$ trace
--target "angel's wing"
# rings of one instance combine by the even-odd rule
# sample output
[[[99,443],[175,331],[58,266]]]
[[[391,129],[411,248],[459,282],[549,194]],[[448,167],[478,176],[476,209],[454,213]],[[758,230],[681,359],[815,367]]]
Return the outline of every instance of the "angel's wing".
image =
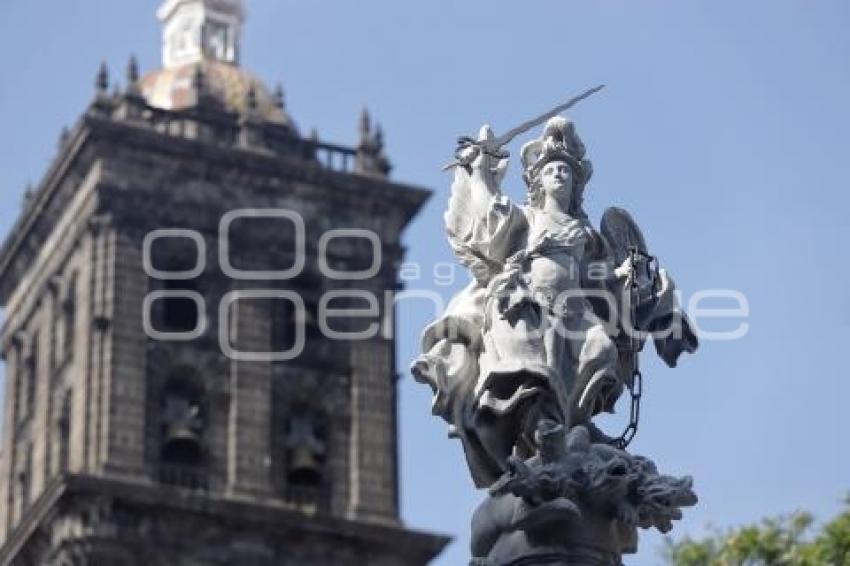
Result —
[[[502,160],[487,176],[487,188],[472,186],[476,181],[466,168],[457,166],[454,170],[454,181],[451,188],[451,194],[444,217],[449,242],[460,262],[468,268],[479,282],[485,284],[496,273],[500,272],[505,258],[501,257],[500,240],[504,239],[510,227],[507,221],[503,224],[493,221],[493,215],[505,210],[506,216],[510,216],[510,205],[498,188],[507,166],[507,160]],[[481,199],[482,192],[488,198]]]

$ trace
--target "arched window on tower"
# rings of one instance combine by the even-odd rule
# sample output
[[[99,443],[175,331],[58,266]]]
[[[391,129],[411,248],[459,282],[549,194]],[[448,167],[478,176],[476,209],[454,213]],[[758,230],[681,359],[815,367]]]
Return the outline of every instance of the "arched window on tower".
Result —
[[[27,446],[21,449],[23,453],[22,464],[17,473],[15,521],[20,521],[24,513],[30,505],[31,501],[32,456],[32,446]]]
[[[313,504],[321,506],[326,500],[326,465],[328,457],[328,435],[326,418],[323,413],[306,407],[296,407],[286,416],[284,426],[285,480],[287,499],[296,504]]]
[[[39,339],[36,333],[32,340],[30,353],[27,363],[27,380],[26,384],[27,392],[26,396],[27,402],[27,412],[31,417],[35,411],[37,385],[38,381],[39,357]]]
[[[292,302],[284,300],[275,300],[271,302],[272,320],[271,326],[272,330],[271,343],[271,351],[277,353],[290,351],[295,347],[296,343],[297,322],[295,308]]]
[[[58,431],[58,472],[62,473],[69,470],[69,451],[72,402],[71,394],[69,390],[65,395],[63,399],[61,410],[57,424]]]
[[[63,330],[63,346],[62,351],[65,360],[69,360],[73,358],[73,353],[75,341],[77,310],[77,277],[75,273],[70,279],[67,288],[62,312],[63,322],[62,326]]]
[[[37,337],[33,337],[27,346],[18,346],[19,366],[17,374],[16,394],[14,400],[14,411],[17,422],[21,423],[30,419],[34,412],[38,364],[38,342]]]
[[[160,407],[161,440],[160,447],[160,479],[163,483],[191,489],[208,489],[207,460],[204,447],[206,423],[206,400],[204,390],[193,377],[190,370],[185,369],[178,372],[169,379],[162,393]]]
[[[15,423],[21,422],[22,417],[22,411],[24,403],[23,387],[26,375],[24,355],[25,350],[20,340],[18,340],[15,346],[14,350],[16,369],[8,378],[14,380],[14,389],[12,410]]]
[[[235,58],[234,55],[234,43],[233,30],[227,23],[210,19],[206,23],[203,27],[202,32],[203,50],[205,55],[210,58],[218,61],[233,62]]]
[[[198,308],[195,301],[187,297],[170,297],[162,300],[163,316],[163,325],[165,330],[172,332],[190,332],[197,328],[199,320]],[[166,290],[196,291],[197,289],[193,282],[177,281],[167,281],[164,286]]]
[[[159,331],[173,333],[189,333],[197,328],[203,313],[199,313],[197,301],[186,294],[199,292],[198,279],[167,279],[157,280],[159,290],[175,293],[157,300],[154,304],[155,329]],[[197,247],[192,240],[185,238],[160,238],[156,242],[152,250],[154,264],[158,270],[169,273],[183,273],[192,272],[199,262]]]

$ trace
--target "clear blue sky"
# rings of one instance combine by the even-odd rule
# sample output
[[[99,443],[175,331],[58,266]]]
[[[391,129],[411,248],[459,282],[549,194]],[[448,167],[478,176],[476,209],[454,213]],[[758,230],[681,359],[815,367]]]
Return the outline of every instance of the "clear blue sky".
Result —
[[[693,473],[701,502],[676,529],[679,535],[705,533],[707,525],[730,526],[803,507],[827,518],[850,487],[850,455],[846,419],[850,391],[846,352],[850,339],[850,291],[847,252],[850,235],[850,140],[850,4],[842,1],[680,2],[669,1],[547,2],[466,1],[450,2],[250,0],[243,63],[269,81],[286,85],[290,111],[305,130],[315,125],[325,139],[354,143],[358,111],[366,103],[385,127],[396,178],[435,188],[435,197],[407,233],[410,258],[429,270],[434,263],[453,261],[440,223],[450,180],[438,170],[451,154],[455,138],[489,120],[498,133],[579,90],[604,81],[609,88],[573,113],[597,170],[587,194],[588,211],[596,220],[607,205],[619,204],[631,210],[686,295],[709,287],[741,290],[750,300],[749,333],[740,341],[707,343],[674,372],[647,358],[644,420],[633,450],[654,457],[668,473]],[[96,68],[104,57],[121,77],[130,53],[137,54],[145,71],[159,65],[159,33],[154,0],[3,1],[0,5],[0,232],[5,233],[17,213],[24,184],[39,179],[53,154],[61,125],[72,123],[91,99]],[[457,566],[467,560],[467,522],[477,500],[458,446],[445,438],[445,426],[429,415],[429,392],[405,376],[401,397],[404,515],[410,525],[455,534],[459,539],[438,565]],[[415,354],[418,333],[433,315],[420,304],[401,309],[400,371]],[[641,553],[626,564],[657,565],[658,536],[644,535]],[[429,278],[409,285],[450,293],[464,283],[438,288]],[[515,166],[507,182],[518,197],[521,189]],[[735,327],[739,321],[714,321],[713,329]]]

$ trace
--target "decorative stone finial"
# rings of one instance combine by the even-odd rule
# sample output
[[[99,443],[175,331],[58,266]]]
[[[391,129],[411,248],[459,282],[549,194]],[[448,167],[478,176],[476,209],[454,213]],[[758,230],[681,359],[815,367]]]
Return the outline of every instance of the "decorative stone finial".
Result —
[[[320,141],[318,129],[315,126],[311,128],[310,133],[308,139],[309,143],[307,151],[307,155],[309,158],[316,159],[316,148]]]
[[[256,85],[252,82],[247,90],[245,102],[246,110],[250,112],[256,111],[258,107],[258,98],[257,96]]]
[[[374,144],[377,151],[382,151],[384,147],[384,133],[382,125],[379,122],[376,126],[373,139],[374,139]]]
[[[202,66],[199,64],[195,66],[192,76],[192,88],[194,92],[196,104],[201,105],[207,103],[211,98],[209,95],[207,84],[207,79]]]
[[[141,93],[139,86],[140,75],[138,61],[134,54],[131,56],[128,62],[126,74],[127,83],[126,88],[126,93],[132,97],[138,97]]]
[[[281,110],[285,110],[285,94],[282,84],[278,83],[275,89],[274,94],[274,101],[275,107]]]
[[[100,66],[96,78],[96,83],[95,83],[98,93],[104,94],[107,92],[110,83],[109,78],[109,72],[108,67],[106,61],[103,61]]]
[[[60,150],[64,149],[67,145],[70,139],[70,131],[67,126],[63,126],[63,127],[60,133],[58,144]]]
[[[256,84],[252,82],[249,86],[245,95],[244,110],[239,120],[240,126],[240,131],[239,135],[240,143],[243,147],[252,148],[265,148],[266,142],[263,127],[265,121],[262,115],[258,112],[259,104]]]
[[[386,177],[391,170],[391,166],[383,151],[384,137],[383,130],[380,124],[376,124],[373,131],[372,120],[368,112],[365,108],[360,117],[360,141],[357,148],[356,161],[356,171],[362,174],[381,177]]]
[[[359,130],[361,142],[362,143],[368,139],[370,135],[371,131],[371,118],[368,110],[365,106],[361,113],[359,123]]]
[[[140,77],[138,61],[135,55],[131,55],[128,64],[127,71],[127,75],[128,87],[134,86],[138,81]]]
[[[25,188],[23,196],[22,207],[23,205],[24,210],[28,209],[32,203],[35,195],[35,190],[32,184],[28,183]]]

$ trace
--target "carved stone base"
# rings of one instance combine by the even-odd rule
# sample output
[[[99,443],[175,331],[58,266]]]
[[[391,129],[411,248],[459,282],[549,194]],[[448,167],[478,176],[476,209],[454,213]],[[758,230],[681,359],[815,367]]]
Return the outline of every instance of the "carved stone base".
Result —
[[[501,496],[488,498],[478,509],[473,520],[473,554],[478,556],[470,563],[474,566],[542,565],[586,566],[621,566],[621,554],[633,550],[635,538],[631,530],[622,526],[619,522],[601,513],[578,515],[575,509],[555,501],[532,507],[516,496],[508,494]]]
[[[494,562],[487,559],[473,559],[469,566],[601,566],[622,566],[622,562],[614,555],[610,555],[594,549],[551,550],[551,552],[544,550],[516,558],[507,562]]]
[[[490,496],[477,509],[472,522],[472,566],[560,565],[565,566],[622,566],[622,554],[637,552],[637,528],[654,528],[667,533],[672,527],[672,521],[681,518],[681,508],[697,503],[690,478],[677,478],[661,475],[651,461],[605,445],[591,444],[585,427],[577,426],[566,435],[562,427],[553,423],[542,423],[538,431],[539,455],[526,461],[510,458],[505,475],[490,488]]]

